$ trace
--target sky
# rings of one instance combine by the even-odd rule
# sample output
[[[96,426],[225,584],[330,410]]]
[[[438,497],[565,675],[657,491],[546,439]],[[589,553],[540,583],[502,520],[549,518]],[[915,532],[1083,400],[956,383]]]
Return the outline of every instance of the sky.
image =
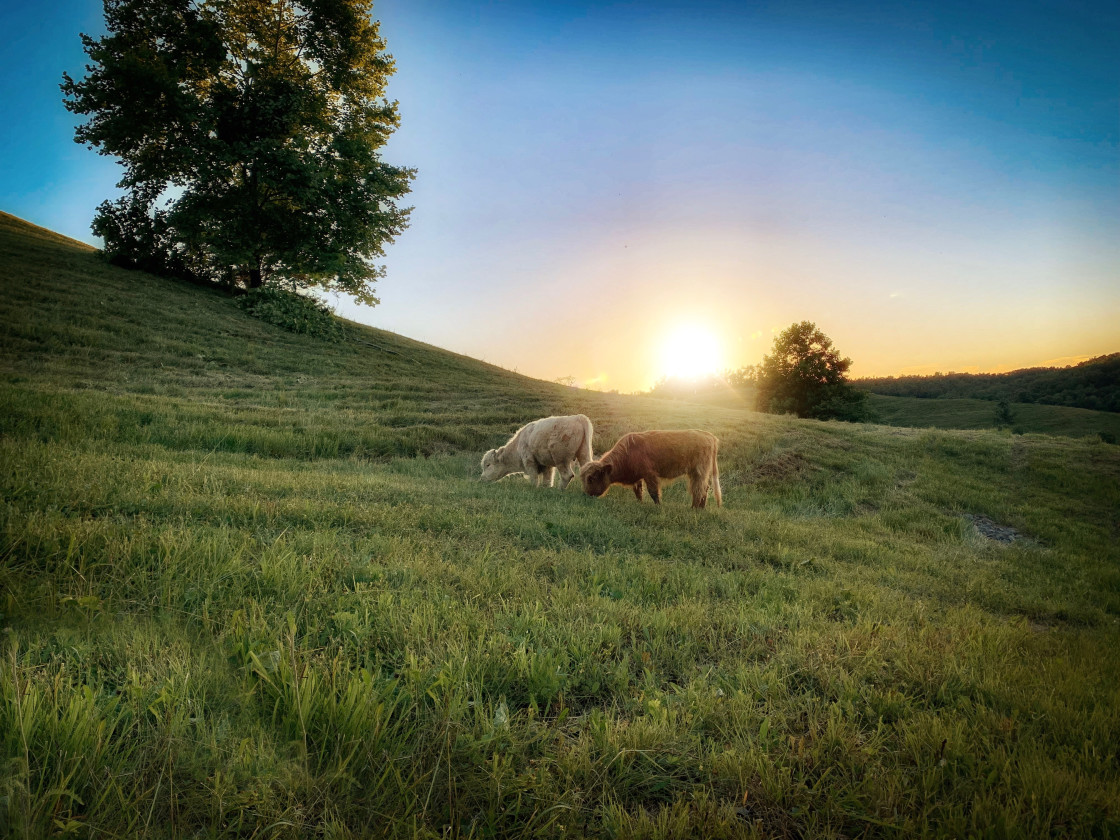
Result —
[[[536,377],[629,391],[647,388],[693,347],[703,346],[710,364],[729,369],[759,362],[780,330],[797,321],[812,320],[852,359],[854,376],[1009,369],[1065,363],[1120,350],[1120,6],[1113,2],[821,3],[378,0],[373,11],[398,67],[389,94],[400,102],[401,127],[383,151],[386,161],[418,168],[410,227],[388,248],[377,308],[335,300],[339,314]],[[75,118],[63,109],[58,84],[64,69],[79,77],[85,64],[78,33],[102,32],[100,0],[59,0],[48,7],[0,0],[0,105],[0,209],[96,245],[88,226],[99,202],[116,194],[117,164],[72,142]]]

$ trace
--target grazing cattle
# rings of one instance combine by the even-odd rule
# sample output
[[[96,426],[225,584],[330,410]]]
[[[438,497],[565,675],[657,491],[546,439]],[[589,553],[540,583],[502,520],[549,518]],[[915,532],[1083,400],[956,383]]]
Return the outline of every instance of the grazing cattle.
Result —
[[[565,489],[574,475],[573,462],[582,466],[593,458],[592,449],[593,427],[587,416],[580,415],[549,417],[530,422],[517,431],[504,446],[487,451],[481,462],[483,481],[495,481],[507,475],[523,473],[535,484],[543,483],[552,488],[555,470],[559,468],[560,490]]]
[[[630,485],[641,502],[643,482],[654,502],[660,504],[660,484],[687,475],[694,508],[705,508],[710,485],[717,505],[722,505],[722,499],[717,459],[718,439],[710,433],[698,430],[652,431],[625,434],[606,454],[582,467],[580,473],[584,492],[594,497],[603,496],[613,484]]]

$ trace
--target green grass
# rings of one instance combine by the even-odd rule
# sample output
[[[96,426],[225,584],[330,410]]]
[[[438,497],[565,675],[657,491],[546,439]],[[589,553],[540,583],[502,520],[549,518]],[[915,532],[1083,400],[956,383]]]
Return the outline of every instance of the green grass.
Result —
[[[973,399],[900,397],[868,393],[868,403],[871,417],[879,424],[919,428],[964,429],[996,429],[997,402],[988,400]],[[1120,439],[1120,413],[1071,407],[1029,403],[1012,403],[1010,407],[1014,420],[1011,428],[1017,433],[1037,433],[1063,436],[1103,438],[1113,443]],[[754,390],[750,388],[732,388],[724,386],[681,395],[678,400],[699,405],[743,410],[754,407]]]
[[[1093,439],[822,423],[644,398],[595,394],[543,383],[381,331],[353,326],[363,343],[328,345],[254,321],[220,295],[108,267],[77,244],[0,215],[0,457],[4,465],[0,544],[0,834],[180,837],[1107,837],[1120,835],[1120,518],[1120,448]],[[579,409],[595,421],[597,453],[629,429],[700,426],[719,434],[725,508],[693,512],[679,483],[658,509],[617,488],[604,499],[477,480],[479,457],[528,418]],[[1007,547],[984,540],[964,516],[971,512],[1019,529],[1025,537]]]
[[[949,429],[989,429],[994,427],[997,403],[989,400],[903,397],[869,394],[869,404],[877,421],[888,425],[927,428],[931,427]],[[1111,436],[1113,440],[1120,439],[1120,414],[1072,407],[1025,403],[1011,403],[1010,407],[1015,421],[1013,428],[1018,431],[1068,436]]]

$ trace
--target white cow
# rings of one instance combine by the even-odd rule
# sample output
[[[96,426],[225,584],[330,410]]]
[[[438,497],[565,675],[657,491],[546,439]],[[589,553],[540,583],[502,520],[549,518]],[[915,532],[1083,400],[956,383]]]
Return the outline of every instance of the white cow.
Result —
[[[507,475],[524,473],[533,484],[544,483],[552,488],[555,469],[559,469],[561,490],[565,489],[574,475],[573,461],[581,466],[593,459],[592,448],[593,427],[587,416],[580,415],[549,417],[530,422],[517,431],[504,446],[488,451],[481,460],[483,481],[495,481]]]

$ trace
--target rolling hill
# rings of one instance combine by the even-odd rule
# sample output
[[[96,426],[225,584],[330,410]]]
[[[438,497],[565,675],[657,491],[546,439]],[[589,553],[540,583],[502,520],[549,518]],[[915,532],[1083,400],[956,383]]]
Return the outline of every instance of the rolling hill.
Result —
[[[873,393],[869,397],[869,407],[877,422],[888,425],[922,428],[967,429],[993,429],[996,425],[997,404],[989,400],[887,396]],[[1012,429],[1017,432],[1028,432],[1058,435],[1102,437],[1115,444],[1120,438],[1120,413],[1092,410],[1067,406],[1032,403],[1010,403],[1009,407],[1013,420]]]
[[[869,416],[874,423],[915,428],[970,429],[996,429],[997,403],[987,400],[888,396],[871,392],[868,397]],[[1096,437],[1114,443],[1120,440],[1120,413],[1037,403],[1010,403],[1013,422],[1010,428],[1017,433],[1038,433],[1079,437],[1084,436]],[[755,390],[750,387],[732,387],[717,383],[704,387],[672,391],[666,388],[652,392],[651,396],[704,405],[726,408],[749,409],[755,405]]]
[[[380,330],[353,325],[358,341],[329,345],[252,320],[220,294],[105,265],[89,248],[5,215],[0,217],[0,450],[3,503],[0,525],[0,833],[13,836],[496,837],[1112,836],[1120,832],[1120,448],[1088,438],[820,423],[720,407],[587,392],[538,381]],[[578,410],[593,418],[599,453],[626,430],[702,426],[720,436],[724,508],[692,512],[678,483],[659,509],[617,489],[604,498],[478,480],[478,458],[527,419]]]
[[[948,399],[1004,400],[1023,404],[1043,404],[1113,412],[1120,412],[1120,353],[1113,353],[1061,368],[1031,368],[996,374],[947,373],[928,376],[908,376],[857,379],[853,384],[872,393],[891,396]]]

